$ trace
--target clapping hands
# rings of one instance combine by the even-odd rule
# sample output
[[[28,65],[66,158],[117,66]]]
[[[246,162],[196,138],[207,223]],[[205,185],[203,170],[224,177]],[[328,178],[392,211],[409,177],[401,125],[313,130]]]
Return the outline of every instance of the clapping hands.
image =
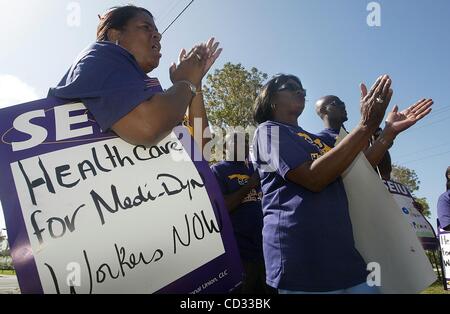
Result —
[[[182,49],[179,56],[178,64],[173,63],[170,69],[170,76],[173,83],[180,80],[188,80],[198,87],[200,87],[203,78],[215,62],[222,52],[222,48],[219,48],[219,42],[215,42],[215,38],[210,38],[207,43],[203,43],[192,48],[188,54],[185,49]]]

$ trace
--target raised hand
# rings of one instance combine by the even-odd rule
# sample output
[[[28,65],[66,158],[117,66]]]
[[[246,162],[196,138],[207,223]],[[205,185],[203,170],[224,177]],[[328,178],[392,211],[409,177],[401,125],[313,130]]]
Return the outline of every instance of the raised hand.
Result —
[[[373,132],[374,132],[381,122],[384,116],[386,109],[389,104],[392,97],[393,93],[392,89],[390,87],[392,82],[388,75],[384,75],[379,77],[372,87],[368,93],[365,84],[361,84],[361,120],[360,125],[367,127]]]
[[[201,85],[201,81],[204,75],[204,70],[207,60],[207,50],[206,45],[197,45],[186,55],[184,48],[180,56],[179,64],[173,63],[169,70],[170,74],[171,81],[174,83],[181,80],[188,80],[193,84],[197,86]]]
[[[393,110],[388,114],[386,121],[386,127],[393,131],[396,136],[401,132],[413,126],[416,122],[420,120],[426,116],[432,111],[431,107],[433,104],[433,99],[422,99],[415,104],[400,112],[398,112],[398,105],[394,106]]]
[[[189,56],[194,55],[200,60],[204,61],[203,72],[202,78],[205,76],[220,55],[223,49],[221,48],[218,49],[220,42],[215,42],[215,38],[210,38],[207,43],[203,43],[194,47],[188,54],[185,49],[182,49],[180,53],[178,62],[181,64],[184,60],[186,60]],[[176,67],[176,63],[173,63],[171,68]]]
[[[223,50],[222,48],[218,48],[220,43],[219,42],[215,42],[215,38],[210,38],[206,45],[208,53],[207,57],[207,61],[204,70],[204,76],[208,72],[211,67],[215,62],[220,55]]]

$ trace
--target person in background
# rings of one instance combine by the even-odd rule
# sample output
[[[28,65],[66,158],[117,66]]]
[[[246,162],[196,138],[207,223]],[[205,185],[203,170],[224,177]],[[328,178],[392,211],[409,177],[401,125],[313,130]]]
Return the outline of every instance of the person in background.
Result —
[[[321,132],[317,134],[328,146],[333,147],[335,146],[336,141],[342,127],[346,130],[344,123],[348,120],[346,108],[344,102],[340,100],[337,96],[330,95],[322,97],[316,102],[315,108],[317,115],[323,120],[324,128]]]
[[[247,134],[235,133],[227,135],[226,154],[228,158],[213,165],[211,168],[218,182],[224,197],[226,205],[228,209],[238,246],[242,263],[244,268],[244,275],[242,284],[239,292],[245,294],[263,294],[271,292],[266,286],[265,281],[265,271],[262,247],[262,230],[263,220],[261,204],[262,195],[259,176],[248,159],[249,153],[249,140]]]
[[[161,56],[161,37],[152,15],[147,9],[130,5],[111,8],[105,15],[101,16],[97,30],[97,41],[80,53],[57,87],[49,89],[49,96],[70,100],[82,101],[93,116],[103,131],[112,131],[127,142],[137,145],[153,145],[167,136],[173,128],[182,122],[186,112],[189,111],[189,121],[201,117],[202,131],[208,127],[201,88],[202,80],[221,52],[213,38],[208,43],[195,46],[188,53],[183,49],[180,55],[179,64],[172,64],[169,72],[173,85],[164,92],[157,79],[146,75],[158,67]],[[205,144],[202,139],[201,148]]]
[[[386,180],[391,180],[392,166],[391,157],[388,151],[378,165],[377,168],[379,172],[381,179]]]
[[[440,228],[446,231],[450,231],[450,165],[447,169],[445,174],[446,178],[446,192],[445,192],[439,197],[437,205],[437,211]]]

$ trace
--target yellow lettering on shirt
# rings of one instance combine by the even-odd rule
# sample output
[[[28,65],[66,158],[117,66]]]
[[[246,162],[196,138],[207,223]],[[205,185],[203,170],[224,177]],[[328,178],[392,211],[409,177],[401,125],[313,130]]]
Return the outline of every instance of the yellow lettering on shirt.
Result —
[[[305,133],[301,133],[301,132],[297,134],[297,135],[303,138],[310,144],[314,145],[318,149],[320,153],[311,153],[311,156],[312,160],[315,160],[322,156],[331,150],[332,148],[324,143],[318,138],[314,140],[307,134]]]
[[[252,189],[242,201],[241,203],[251,202],[260,201],[262,200],[262,192],[257,192],[256,189]]]
[[[237,179],[239,184],[242,185],[243,185],[247,184],[248,180],[250,177],[248,175],[242,174],[233,174],[227,177],[231,180],[236,179]]]

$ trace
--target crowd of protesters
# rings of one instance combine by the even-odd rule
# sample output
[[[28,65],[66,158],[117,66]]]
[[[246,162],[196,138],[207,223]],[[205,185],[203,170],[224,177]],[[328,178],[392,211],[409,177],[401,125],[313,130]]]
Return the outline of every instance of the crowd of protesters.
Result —
[[[243,293],[379,293],[376,287],[369,287],[366,283],[367,273],[366,264],[355,246],[347,199],[341,175],[362,151],[375,169],[390,161],[389,149],[398,135],[426,116],[431,111],[432,99],[423,99],[400,112],[396,105],[388,114],[383,128],[380,128],[393,93],[391,78],[387,75],[380,76],[370,89],[361,83],[361,110],[360,122],[353,130],[347,131],[344,126],[347,116],[344,102],[337,96],[324,96],[317,101],[315,110],[324,124],[324,130],[316,134],[303,129],[297,122],[305,107],[306,90],[296,75],[279,75],[266,82],[255,100],[254,119],[258,126],[253,140],[246,137],[243,158],[237,158],[238,146],[227,145],[230,158],[213,165],[212,170],[219,182],[232,223],[244,269],[243,282],[239,290]],[[214,38],[189,50],[182,50],[178,62],[169,67],[172,86],[164,90],[156,79],[149,78],[147,74],[158,67],[161,56],[161,36],[150,12],[143,8],[128,5],[111,9],[100,18],[96,42],[82,52],[56,87],[50,89],[49,96],[82,101],[104,131],[112,131],[129,143],[140,145],[152,145],[165,137],[184,120],[188,125],[208,129],[208,123],[202,90],[202,80],[222,51]],[[441,227],[445,229],[450,227],[449,195],[448,191],[441,196],[439,208]],[[236,143],[238,134],[228,134],[230,141]],[[335,143],[342,129],[346,137]],[[192,123],[196,118],[203,122],[198,126]],[[251,144],[254,152],[250,158],[248,149]],[[206,142],[203,138],[199,144],[202,149]]]

